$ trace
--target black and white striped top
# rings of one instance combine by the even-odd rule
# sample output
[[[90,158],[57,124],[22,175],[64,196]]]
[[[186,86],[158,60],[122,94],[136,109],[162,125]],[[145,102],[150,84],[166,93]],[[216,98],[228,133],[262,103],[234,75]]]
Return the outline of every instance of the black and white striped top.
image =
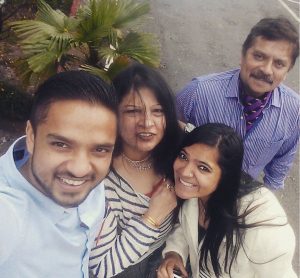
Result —
[[[91,251],[89,267],[97,277],[106,278],[111,277],[121,272],[126,268],[137,263],[145,258],[164,243],[168,234],[171,230],[173,226],[173,214],[169,215],[159,228],[153,228],[144,223],[141,217],[148,209],[150,198],[143,194],[137,192],[120,176],[112,169],[104,181],[107,204],[106,216],[99,230],[100,231],[95,240],[95,244]]]

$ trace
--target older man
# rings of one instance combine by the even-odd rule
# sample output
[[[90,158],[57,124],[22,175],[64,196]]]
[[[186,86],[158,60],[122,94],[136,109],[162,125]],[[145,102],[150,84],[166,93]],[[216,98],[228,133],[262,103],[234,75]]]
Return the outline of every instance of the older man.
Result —
[[[46,81],[37,91],[34,102],[30,119],[27,124],[26,136],[19,139],[12,145],[5,155],[0,158],[0,218],[2,222],[0,230],[0,277],[20,278],[61,277],[88,277],[88,260],[90,249],[104,215],[105,209],[104,187],[101,183],[108,171],[110,164],[116,136],[117,125],[116,112],[116,99],[114,93],[109,86],[100,79],[87,73],[73,71],[58,74]]]
[[[178,110],[183,121],[192,123],[197,126],[210,122],[224,123],[234,128],[243,138],[245,150],[243,169],[255,178],[263,171],[265,184],[273,189],[283,188],[284,180],[291,165],[297,149],[300,131],[300,98],[294,91],[281,83],[286,77],[289,71],[293,66],[299,54],[299,38],[297,30],[286,18],[263,18],[251,30],[243,45],[240,68],[221,73],[195,78],[177,95]]]

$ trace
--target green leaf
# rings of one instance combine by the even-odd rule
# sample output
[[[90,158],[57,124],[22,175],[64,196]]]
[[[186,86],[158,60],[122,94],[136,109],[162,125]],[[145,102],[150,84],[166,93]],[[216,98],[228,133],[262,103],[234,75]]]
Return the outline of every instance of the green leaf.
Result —
[[[100,77],[104,80],[109,83],[111,83],[111,80],[107,74],[107,71],[104,70],[90,65],[84,64],[86,65],[81,65],[81,69],[95,75]]]
[[[137,20],[141,17],[145,15],[150,11],[150,7],[149,3],[145,1],[141,2],[137,2],[132,0],[126,1],[127,0],[123,1],[118,1],[118,11],[114,25],[113,24],[114,28],[120,29],[128,27],[132,24],[137,22]]]
[[[39,73],[48,68],[54,68],[55,63],[58,59],[57,55],[55,53],[51,52],[43,52],[38,54],[37,54],[27,59],[27,63],[28,63],[30,69],[35,73]]]
[[[59,10],[55,10],[43,0],[37,0],[38,6],[38,11],[35,20],[24,20],[12,22],[9,24],[17,36],[18,43],[23,51],[22,64],[23,69],[22,76],[30,82],[39,81],[51,74],[55,73],[57,64],[78,67],[80,63],[88,61],[89,65],[83,65],[82,68],[98,75],[107,80],[112,77],[123,67],[133,60],[141,62],[151,66],[158,67],[160,60],[160,48],[157,39],[152,34],[141,34],[137,32],[132,32],[129,27],[133,28],[137,26],[142,18],[148,13],[150,8],[149,1],[143,0],[85,0],[83,5],[77,13],[75,17],[69,17]]]
[[[117,46],[115,50],[111,49],[103,48],[99,50],[100,56],[106,59],[110,58],[114,59],[119,56],[127,56],[141,63],[143,63],[153,67],[158,67],[160,63],[160,48],[157,40],[154,35],[150,34],[142,33],[144,34],[138,33],[129,33],[124,40],[120,41],[119,45]]]

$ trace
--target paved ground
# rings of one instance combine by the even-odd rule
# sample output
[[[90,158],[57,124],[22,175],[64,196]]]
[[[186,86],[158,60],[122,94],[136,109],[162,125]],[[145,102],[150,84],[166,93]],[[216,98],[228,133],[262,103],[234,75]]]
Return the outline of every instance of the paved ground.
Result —
[[[176,92],[181,88],[194,76],[221,71],[239,66],[241,46],[251,27],[262,17],[283,15],[289,17],[295,24],[299,24],[299,0],[250,0],[207,0],[150,0],[152,11],[152,17],[147,24],[147,29],[158,34],[162,48],[162,72],[172,87]],[[295,231],[298,243],[294,261],[295,269],[299,274],[299,155],[286,181],[285,189],[276,193],[286,210],[290,221]],[[299,62],[289,74],[285,83],[299,92]]]

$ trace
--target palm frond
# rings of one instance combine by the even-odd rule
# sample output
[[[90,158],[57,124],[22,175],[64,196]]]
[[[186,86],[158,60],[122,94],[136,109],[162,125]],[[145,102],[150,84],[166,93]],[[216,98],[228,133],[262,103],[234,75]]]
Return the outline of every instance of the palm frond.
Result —
[[[22,42],[26,43],[30,41],[33,43],[39,42],[39,41],[48,39],[53,32],[55,32],[55,28],[43,22],[31,20],[23,20],[21,21],[17,21],[9,23],[8,25],[12,28],[16,35],[21,41],[22,44]]]
[[[149,3],[145,1],[141,2],[137,2],[133,0],[125,0],[121,1],[117,1],[118,9],[117,8],[117,13],[114,24],[113,23],[114,28],[119,29],[125,28],[134,23],[136,24],[138,19],[150,12],[150,7]]]
[[[82,7],[81,11],[78,12],[78,17],[80,21],[79,30],[79,40],[85,42],[95,45],[100,45],[103,38],[108,37],[114,37],[116,36],[111,34],[115,33],[112,26],[114,21],[116,11],[115,0],[90,0],[88,4]]]
[[[38,73],[41,72],[50,67],[53,68],[55,67],[55,63],[58,59],[56,53],[48,51],[44,51],[44,52],[39,53],[28,58],[27,61],[29,67],[34,73]]]
[[[100,77],[104,80],[109,83],[111,83],[111,79],[110,78],[107,74],[107,71],[104,70],[97,67],[96,67],[89,65],[85,64],[80,66],[81,69],[95,75]]]
[[[119,44],[115,49],[102,48],[99,50],[100,56],[106,59],[110,58],[114,59],[119,56],[127,56],[141,63],[143,63],[153,67],[158,67],[160,63],[160,47],[154,35],[145,33],[134,33],[132,32],[127,35]]]
[[[20,40],[21,47],[26,44],[28,49],[30,43],[34,45],[41,42],[51,42],[51,48],[54,49],[54,48],[61,52],[65,50],[64,48],[67,44],[75,41],[76,33],[76,29],[79,23],[78,20],[71,17],[70,18],[65,15],[59,10],[56,11],[51,8],[48,4],[41,0],[38,0],[38,11],[36,20],[28,20],[16,21],[9,24],[12,28]]]
[[[36,87],[37,86],[43,81],[55,73],[55,68],[50,66],[45,69],[44,71],[36,73],[31,70],[29,66],[27,61],[23,59],[20,59],[16,64],[16,70],[18,75],[21,79],[24,86],[29,86],[31,85]]]
[[[111,80],[122,70],[126,68],[132,61],[128,56],[118,56],[111,64],[107,72],[107,74]]]
[[[90,65],[83,65],[82,69],[86,70],[101,77],[107,81],[133,60],[156,67],[160,64],[160,48],[156,39],[152,34],[141,34],[127,29],[133,23],[140,23],[137,21],[150,11],[148,0],[85,0],[85,4],[80,8],[75,17],[69,17],[59,10],[55,10],[43,0],[36,0],[38,4],[38,12],[35,20],[27,20],[17,21],[9,23],[16,35],[24,56],[20,65],[22,77],[30,82],[34,81],[38,82],[54,73],[57,65],[68,65],[72,66],[72,63],[77,66],[82,63],[89,63]]]
[[[25,57],[26,58],[30,57],[31,56],[35,55],[44,51],[46,50],[44,49],[48,49],[50,42],[50,40],[45,40],[43,41],[42,41],[34,43],[23,43],[22,46],[22,50]]]
[[[39,21],[46,23],[54,27],[58,30],[63,31],[63,30],[69,22],[76,21],[74,18],[68,18],[64,13],[59,10],[55,10],[48,4],[45,1],[41,0],[37,0],[37,3],[38,11],[36,15],[36,20]]]

